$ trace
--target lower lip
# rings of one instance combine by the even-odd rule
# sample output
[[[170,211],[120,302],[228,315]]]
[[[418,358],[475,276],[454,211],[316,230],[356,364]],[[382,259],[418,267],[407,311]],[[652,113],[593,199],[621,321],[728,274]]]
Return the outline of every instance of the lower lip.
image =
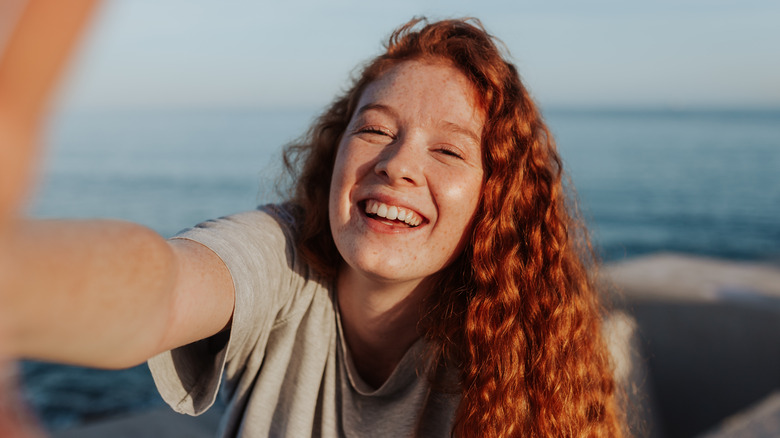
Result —
[[[358,209],[359,216],[369,229],[376,232],[388,234],[395,234],[412,232],[420,228],[422,225],[415,227],[411,227],[391,224],[383,221],[381,219],[377,219],[370,217],[361,209]]]

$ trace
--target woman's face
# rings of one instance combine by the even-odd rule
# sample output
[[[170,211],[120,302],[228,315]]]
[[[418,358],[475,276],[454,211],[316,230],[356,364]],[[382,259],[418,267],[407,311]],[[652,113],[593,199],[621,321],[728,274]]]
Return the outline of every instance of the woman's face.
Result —
[[[330,188],[329,207],[330,226],[336,245],[347,264],[340,269],[349,269],[374,281],[416,284],[448,266],[463,250],[481,193],[483,174],[481,154],[481,135],[485,116],[477,104],[475,88],[460,71],[442,62],[406,61],[394,67],[365,89],[339,145]]]

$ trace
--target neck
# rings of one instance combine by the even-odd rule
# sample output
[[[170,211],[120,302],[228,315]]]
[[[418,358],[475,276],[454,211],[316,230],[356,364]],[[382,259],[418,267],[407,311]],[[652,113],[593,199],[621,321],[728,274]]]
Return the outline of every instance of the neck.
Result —
[[[401,283],[387,283],[370,279],[346,268],[340,271],[337,282],[337,289],[342,325],[346,342],[357,370],[364,381],[376,388],[386,381],[405,353],[419,337],[417,326],[420,316],[420,308],[422,300],[430,288],[429,282]]]

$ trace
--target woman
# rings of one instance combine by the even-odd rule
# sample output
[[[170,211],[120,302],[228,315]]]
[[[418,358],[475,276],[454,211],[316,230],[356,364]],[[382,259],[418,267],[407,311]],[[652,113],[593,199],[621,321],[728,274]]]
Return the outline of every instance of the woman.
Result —
[[[21,269],[35,270],[30,260],[49,262],[47,277],[24,273],[14,285],[31,293],[14,295],[10,350],[12,355],[111,367],[131,365],[158,353],[149,363],[163,397],[178,411],[196,414],[208,408],[216,396],[224,370],[228,409],[223,436],[617,436],[621,434],[608,355],[600,334],[599,306],[592,282],[586,234],[568,212],[561,179],[561,164],[547,130],[513,66],[505,61],[491,38],[477,22],[454,20],[429,24],[414,20],[393,33],[385,54],[369,63],[351,89],[322,115],[303,143],[289,147],[285,158],[297,181],[291,202],[204,223],[167,242],[138,225],[108,221],[27,223],[15,232],[16,248],[23,248]],[[34,300],[50,279],[56,278],[60,292],[41,310]]]
[[[543,122],[511,66],[478,24],[452,20],[428,25],[413,20],[392,35],[386,53],[370,63],[350,90],[334,102],[312,129],[306,142],[288,149],[288,167],[301,170],[292,203],[207,224],[184,235],[210,246],[229,267],[236,286],[237,302],[229,344],[238,346],[232,355],[222,342],[194,346],[151,360],[155,375],[164,395],[183,410],[196,413],[213,398],[224,355],[241,366],[226,365],[233,401],[228,428],[232,434],[242,429],[249,435],[322,434],[335,423],[358,436],[385,431],[389,436],[418,435],[497,436],[619,435],[612,397],[614,386],[599,329],[598,307],[587,268],[579,251],[588,248],[578,224],[567,215],[559,159]],[[265,272],[243,293],[236,277],[257,272],[255,254],[269,252],[263,246],[278,240],[277,270],[289,270],[293,278]],[[296,286],[267,313],[255,296],[268,280]],[[424,382],[407,383],[408,375],[422,370],[430,374],[433,390]],[[284,231],[269,237],[269,213]],[[302,424],[274,420],[280,416],[307,418]],[[207,364],[201,359],[209,348],[217,352]],[[414,361],[425,349],[428,362]],[[341,404],[326,403],[335,393]],[[237,333],[236,326],[253,328]],[[300,345],[300,337],[314,344]]]

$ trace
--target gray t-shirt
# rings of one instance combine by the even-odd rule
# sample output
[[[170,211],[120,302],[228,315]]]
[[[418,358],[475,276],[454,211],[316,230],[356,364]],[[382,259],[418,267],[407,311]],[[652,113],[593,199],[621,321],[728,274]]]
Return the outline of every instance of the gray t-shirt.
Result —
[[[222,437],[410,437],[449,437],[459,397],[431,390],[423,360],[425,344],[421,339],[411,347],[387,381],[378,389],[371,388],[357,374],[343,339],[332,287],[304,262],[295,249],[291,215],[281,206],[266,206],[259,209],[203,223],[175,237],[197,241],[214,251],[226,264],[233,279],[236,299],[233,317],[229,331],[151,358],[149,365],[159,391],[167,403],[177,412],[198,415],[212,406],[222,383],[222,394],[227,400],[227,410],[222,425]]]

